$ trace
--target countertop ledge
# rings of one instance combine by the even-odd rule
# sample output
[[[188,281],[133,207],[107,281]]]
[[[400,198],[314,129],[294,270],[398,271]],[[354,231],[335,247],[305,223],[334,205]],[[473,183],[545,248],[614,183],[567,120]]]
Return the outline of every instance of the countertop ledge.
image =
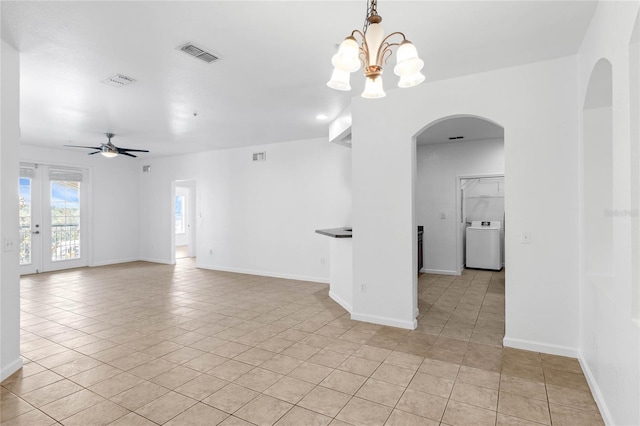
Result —
[[[334,238],[352,238],[352,227],[342,227],[340,228],[324,229],[316,230],[315,232],[322,235],[328,236]]]

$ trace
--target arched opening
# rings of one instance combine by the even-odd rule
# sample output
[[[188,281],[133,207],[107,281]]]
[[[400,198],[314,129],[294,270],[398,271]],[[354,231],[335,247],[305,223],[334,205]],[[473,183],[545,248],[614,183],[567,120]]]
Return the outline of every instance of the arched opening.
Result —
[[[414,198],[416,224],[423,228],[421,268],[416,290],[419,314],[418,328],[436,334],[459,340],[501,346],[504,335],[504,227],[505,219],[504,128],[496,123],[483,117],[457,115],[442,118],[427,125],[416,136],[416,172]]]
[[[629,76],[630,110],[630,187],[632,239],[632,270],[631,274],[632,280],[632,314],[635,321],[640,321],[640,275],[640,12],[636,19],[629,45]]]
[[[613,267],[613,223],[612,218],[614,214],[612,194],[613,186],[612,112],[612,65],[607,59],[600,59],[593,69],[588,86],[583,109],[583,168],[582,172],[583,192],[583,223],[584,271],[590,282],[597,282],[606,290],[608,280],[604,278],[611,276]]]

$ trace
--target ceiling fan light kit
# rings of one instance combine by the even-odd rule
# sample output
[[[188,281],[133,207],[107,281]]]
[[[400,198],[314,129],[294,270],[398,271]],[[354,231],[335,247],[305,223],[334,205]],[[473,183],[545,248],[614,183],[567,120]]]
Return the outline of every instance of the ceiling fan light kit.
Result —
[[[121,148],[114,145],[110,140],[116,135],[113,133],[105,133],[108,139],[108,143],[102,143],[100,147],[85,146],[71,145],[63,145],[69,147],[85,148],[90,149],[94,149],[95,151],[88,154],[89,155],[94,155],[99,153],[103,156],[109,158],[113,158],[119,155],[123,155],[135,158],[138,157],[129,152],[143,152],[148,153],[148,150],[141,150],[137,149]]]
[[[393,72],[400,77],[398,87],[405,88],[416,86],[425,80],[425,76],[421,73],[424,63],[419,57],[415,46],[400,32],[394,32],[386,36],[381,23],[382,19],[377,13],[377,0],[368,0],[367,7],[367,14],[363,30],[354,30],[341,44],[337,53],[332,57],[333,73],[327,86],[336,90],[345,91],[350,91],[350,73],[357,71],[362,65],[366,77],[365,88],[361,96],[370,99],[380,98],[385,96],[382,79],[383,67],[392,54],[392,48],[397,47],[397,62]],[[391,38],[399,38],[398,42],[391,42]],[[360,38],[360,44],[356,37]]]

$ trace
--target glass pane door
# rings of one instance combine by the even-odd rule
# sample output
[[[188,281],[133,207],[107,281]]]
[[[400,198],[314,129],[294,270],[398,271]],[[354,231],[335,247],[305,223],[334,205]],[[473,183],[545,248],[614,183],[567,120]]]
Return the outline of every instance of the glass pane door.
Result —
[[[51,261],[54,262],[73,259],[80,259],[81,255],[80,222],[80,182],[66,181],[50,181],[50,188],[51,241]]]
[[[19,235],[20,239],[19,250],[19,254],[20,274],[26,274],[35,273],[42,270],[41,264],[42,242],[41,224],[40,215],[41,210],[40,205],[40,184],[39,171],[36,167],[22,166],[20,167],[19,190]]]

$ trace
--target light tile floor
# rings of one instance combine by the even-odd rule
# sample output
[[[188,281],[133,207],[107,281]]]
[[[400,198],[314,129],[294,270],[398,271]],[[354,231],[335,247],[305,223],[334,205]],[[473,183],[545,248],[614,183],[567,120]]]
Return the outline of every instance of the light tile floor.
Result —
[[[196,269],[192,259],[181,259],[176,266],[136,263],[27,276],[22,279],[22,351],[25,367],[1,383],[1,425],[192,425],[417,425],[576,425],[603,424],[577,360],[501,347],[504,325],[504,274],[466,270],[461,277],[422,275],[419,281],[419,327],[411,331],[352,321],[344,310],[327,297],[327,285]]]

